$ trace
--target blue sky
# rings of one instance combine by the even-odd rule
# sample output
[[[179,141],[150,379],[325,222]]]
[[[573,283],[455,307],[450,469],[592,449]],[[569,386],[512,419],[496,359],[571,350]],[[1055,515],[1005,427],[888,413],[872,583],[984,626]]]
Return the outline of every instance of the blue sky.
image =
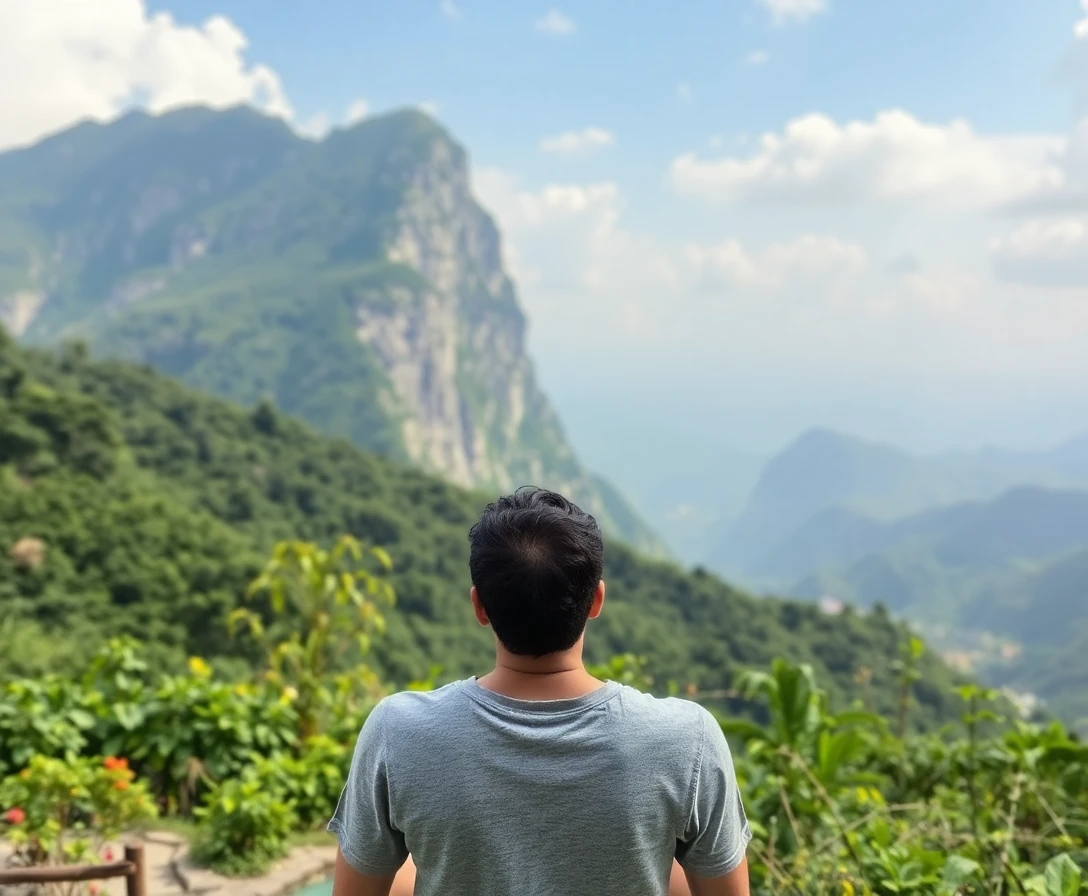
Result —
[[[453,20],[432,0],[389,2],[326,0],[317,14],[299,3],[270,5],[262,0],[155,0],[149,8],[170,12],[181,23],[199,24],[212,15],[227,15],[249,38],[248,58],[275,69],[302,120],[323,111],[335,117],[361,96],[377,111],[405,104],[436,102],[441,118],[467,146],[478,163],[517,169],[536,184],[571,176],[614,179],[639,191],[629,207],[636,218],[652,215],[663,198],[662,172],[675,154],[720,135],[732,141],[776,128],[797,115],[819,110],[836,118],[867,118],[892,106],[908,109],[923,120],[944,121],[965,115],[982,131],[1062,131],[1070,126],[1071,105],[1059,82],[1059,64],[1068,44],[1077,4],[1066,0],[916,0],[829,0],[828,10],[801,23],[776,26],[767,8],[755,0],[688,0],[672,3],[585,0],[558,7],[577,27],[573,34],[552,37],[533,26],[550,8],[545,3],[460,0]],[[620,151],[565,163],[541,156],[536,147],[541,136],[593,125],[613,131]],[[767,52],[765,65],[746,64],[749,53]],[[676,94],[682,83],[691,87],[692,102],[681,101]]]
[[[103,0],[78,8],[57,0],[0,6],[0,80],[18,78],[24,89],[0,96],[0,147],[24,143],[84,116],[109,118],[139,94],[157,111],[183,102],[252,102],[314,136],[356,114],[425,103],[469,150],[477,193],[503,228],[508,262],[531,320],[530,343],[542,380],[588,459],[607,468],[618,438],[631,447],[630,487],[686,455],[713,456],[715,448],[768,453],[810,425],[829,425],[922,450],[993,443],[1025,447],[1049,444],[1088,429],[1088,3],[1084,0],[713,0],[541,3],[509,0],[284,3],[250,0]],[[672,447],[659,447],[662,428],[676,434]]]

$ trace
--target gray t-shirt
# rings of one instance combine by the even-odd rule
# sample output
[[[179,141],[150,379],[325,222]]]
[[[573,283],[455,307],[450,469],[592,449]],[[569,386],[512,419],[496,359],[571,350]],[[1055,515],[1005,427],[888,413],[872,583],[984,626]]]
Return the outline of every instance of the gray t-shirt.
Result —
[[[378,876],[394,873],[411,853],[417,868],[416,896],[665,896],[674,856],[685,869],[705,878],[723,875],[739,866],[751,837],[726,740],[711,714],[692,701],[656,698],[612,681],[579,699],[525,701],[496,694],[480,686],[473,677],[430,692],[404,692],[385,698],[367,719],[358,738],[349,777],[328,830],[337,834],[346,861],[361,873]]]

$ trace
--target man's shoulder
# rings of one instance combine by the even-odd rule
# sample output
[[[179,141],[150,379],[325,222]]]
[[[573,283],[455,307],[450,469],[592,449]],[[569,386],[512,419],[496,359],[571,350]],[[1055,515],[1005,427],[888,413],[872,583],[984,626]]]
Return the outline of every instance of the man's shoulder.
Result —
[[[682,732],[700,740],[707,726],[716,723],[712,714],[703,706],[690,700],[676,697],[658,697],[624,685],[620,695],[626,710],[638,718],[639,723],[648,723],[677,734]]]
[[[620,693],[626,704],[644,712],[670,716],[674,719],[681,719],[693,722],[701,722],[705,719],[714,719],[713,715],[705,708],[693,700],[688,700],[681,697],[658,697],[628,685],[623,685]]]
[[[426,691],[401,691],[384,697],[374,708],[368,721],[372,720],[374,724],[380,724],[384,730],[397,729],[417,729],[421,725],[433,725],[442,715],[444,710],[460,703],[463,697],[461,692],[464,681],[456,681],[435,689]]]

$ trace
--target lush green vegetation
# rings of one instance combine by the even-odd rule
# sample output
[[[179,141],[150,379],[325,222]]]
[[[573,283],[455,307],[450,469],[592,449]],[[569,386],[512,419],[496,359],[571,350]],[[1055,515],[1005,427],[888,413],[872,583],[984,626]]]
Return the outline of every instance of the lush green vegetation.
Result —
[[[437,664],[444,679],[477,673],[490,659],[492,641],[467,610],[467,529],[486,499],[360,451],[345,441],[320,436],[263,404],[248,412],[192,391],[150,370],[118,362],[92,362],[75,348],[53,355],[19,348],[9,339],[0,346],[0,667],[24,675],[78,669],[110,634],[130,634],[149,646],[149,660],[180,671],[189,655],[205,656],[226,674],[243,675],[259,655],[256,643],[229,637],[226,624],[276,541],[299,538],[331,546],[344,532],[385,549],[392,559],[396,606],[386,614],[386,633],[376,642],[372,663],[385,681],[405,683]],[[661,690],[669,684],[728,694],[738,673],[784,655],[811,664],[839,704],[861,686],[872,709],[894,712],[897,676],[893,661],[904,630],[881,612],[828,616],[810,604],[751,598],[703,572],[645,560],[617,543],[608,544],[609,601],[590,642],[595,662],[623,652],[640,655]],[[953,717],[952,676],[939,662],[927,658],[914,720],[921,726]],[[257,595],[250,607],[267,618],[268,597]]]
[[[200,389],[249,406],[268,396],[276,406],[326,432],[388,457],[414,460],[444,474],[492,488],[502,481],[546,478],[592,508],[607,529],[640,549],[665,552],[655,534],[614,489],[599,483],[577,460],[524,352],[525,321],[512,284],[503,271],[496,226],[469,193],[467,154],[436,121],[414,109],[374,117],[315,142],[301,138],[282,122],[247,108],[220,110],[193,107],[154,117],[135,111],[110,124],[81,124],[22,150],[0,153],[0,308],[17,291],[36,297],[20,336],[39,345],[75,337],[89,341],[99,354],[145,362]],[[405,418],[420,424],[408,435]],[[451,455],[472,457],[461,467]]]
[[[808,668],[777,659],[767,671],[751,671],[738,680],[738,691],[763,707],[762,724],[726,716],[721,724],[736,748],[738,774],[754,836],[749,853],[755,894],[941,894],[955,896],[1024,893],[1071,896],[1088,890],[1081,871],[1088,861],[1088,750],[1055,722],[1046,727],[998,719],[988,693],[968,685],[958,691],[963,720],[939,732],[899,738],[900,718],[889,724],[854,705],[834,710]],[[222,680],[205,662],[194,659],[187,675],[152,674],[132,643],[115,641],[77,678],[9,679],[0,689],[0,831],[20,843],[26,857],[56,848],[59,817],[80,826],[78,845],[62,854],[86,859],[107,825],[149,823],[154,814],[196,818],[196,857],[225,873],[254,873],[284,853],[294,833],[321,828],[335,807],[359,726],[382,691],[365,685],[344,689],[325,677],[321,734],[301,735],[299,692],[276,673],[239,684]],[[904,714],[915,711],[917,649],[906,649],[901,679]],[[619,658],[596,674],[646,686],[637,663]],[[110,810],[94,823],[99,804]],[[139,777],[129,790],[130,767]]]

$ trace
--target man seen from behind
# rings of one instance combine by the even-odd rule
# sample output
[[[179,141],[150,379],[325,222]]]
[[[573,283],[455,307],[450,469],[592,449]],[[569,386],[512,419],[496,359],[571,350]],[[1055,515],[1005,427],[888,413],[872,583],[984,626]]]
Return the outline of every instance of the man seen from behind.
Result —
[[[710,713],[691,701],[657,698],[589,674],[581,660],[587,621],[600,615],[604,601],[602,534],[595,520],[556,492],[524,488],[489,505],[470,531],[471,604],[479,622],[494,629],[497,661],[493,671],[427,692],[402,692],[383,699],[368,718],[358,738],[348,779],[329,829],[340,838],[333,896],[682,896],[748,896],[746,848],[751,837],[726,739]]]

